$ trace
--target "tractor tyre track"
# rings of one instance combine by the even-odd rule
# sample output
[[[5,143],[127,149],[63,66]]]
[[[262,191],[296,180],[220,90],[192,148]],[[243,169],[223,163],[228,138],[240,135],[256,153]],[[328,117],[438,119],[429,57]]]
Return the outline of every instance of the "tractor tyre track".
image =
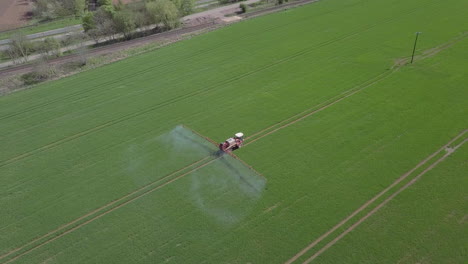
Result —
[[[122,197],[104,205],[76,219],[59,227],[56,229],[49,232],[48,233],[37,238],[20,247],[10,251],[5,254],[0,256],[0,260],[5,258],[33,244],[48,237],[49,236],[61,231],[94,214],[107,209],[115,204],[120,202],[132,196],[133,195],[138,193],[147,188],[152,186],[177,174],[206,160],[210,158],[209,156],[206,157],[192,163],[165,176],[147,184],[129,193]],[[159,186],[154,187],[158,188]]]
[[[315,246],[322,241],[339,228],[345,224],[355,216],[364,210],[370,205],[385,194],[394,187],[410,176],[414,172],[447,148],[448,147],[457,140],[463,136],[468,132],[468,129],[463,131],[456,136],[443,146],[420,162],[413,168],[398,178],[394,182],[371,199],[366,202],[360,207],[332,228],[311,243],[287,261],[286,260],[285,264],[291,264],[306,253]],[[437,161],[433,163],[420,174],[414,178],[411,182],[412,182],[421,175],[431,169],[441,161],[453,152],[449,152]],[[457,148],[464,144],[468,139],[466,139],[455,148]],[[381,203],[385,203],[391,197],[395,197],[395,192],[394,194]],[[402,186],[403,190],[409,186]],[[374,212],[375,208],[370,212]],[[396,191],[399,193],[400,191]]]
[[[340,102],[345,99],[354,95],[358,93],[366,88],[371,86],[385,79],[398,70],[398,68],[393,69],[395,70],[388,71],[381,74],[373,78],[371,82],[366,82],[361,86],[357,88],[353,88],[349,90],[344,92],[339,95],[327,100],[326,101],[304,111],[289,118],[279,122],[261,131],[261,133],[256,133],[245,139],[252,139],[245,144],[246,146],[257,141],[258,140],[269,135],[298,122],[308,117],[324,110]],[[320,107],[320,105],[324,105]]]
[[[128,204],[138,199],[159,189],[173,182],[178,180],[191,173],[206,166],[219,159],[219,157],[202,164],[197,167],[174,178],[164,183],[146,191],[134,197],[129,200],[110,209],[70,229],[66,230],[66,231],[55,236],[50,239],[43,242],[31,248],[24,252],[3,263],[8,264],[36,249],[48,244],[90,223]]]
[[[374,214],[400,193],[412,185],[416,182],[426,173],[431,170],[453,153],[461,146],[468,141],[468,138],[467,138],[457,145],[450,151],[449,151],[410,181],[386,199],[367,214],[346,230],[337,237],[327,244],[312,256],[302,263],[306,264],[309,263],[322,254],[322,253],[335,244],[340,240],[346,235],[357,227],[363,222]]]

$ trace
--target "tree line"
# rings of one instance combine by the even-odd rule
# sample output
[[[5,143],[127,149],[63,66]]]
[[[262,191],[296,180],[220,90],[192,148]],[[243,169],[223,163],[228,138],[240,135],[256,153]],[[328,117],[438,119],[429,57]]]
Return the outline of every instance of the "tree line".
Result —
[[[133,36],[135,29],[139,28],[145,30],[149,30],[155,25],[162,30],[167,30],[179,26],[180,22],[180,17],[187,15],[193,12],[194,4],[194,0],[146,0],[125,5],[120,2],[114,5],[111,0],[97,0],[98,8],[94,11],[86,11],[87,0],[37,0],[33,11],[38,18],[47,19],[52,19],[58,16],[74,14],[81,17],[85,35],[81,34],[73,33],[64,38],[56,38],[50,37],[37,41],[28,40],[26,36],[20,32],[12,35],[8,50],[0,52],[0,58],[12,59],[16,62],[26,62],[30,54],[39,53],[54,57],[61,56],[61,48],[84,41],[89,38],[94,39],[97,43],[100,38],[107,37],[113,39],[117,34],[121,34],[128,39]]]
[[[150,27],[155,25],[164,30],[168,30],[178,27],[180,23],[180,17],[187,15],[193,12],[194,4],[194,0],[148,0],[125,5],[121,3],[114,5],[111,0],[98,0],[98,7],[96,11],[84,13],[82,17],[82,23],[85,33],[96,41],[100,38],[104,36],[112,38],[117,34],[122,34],[127,39],[132,37],[134,30],[138,28],[145,29],[150,29]]]

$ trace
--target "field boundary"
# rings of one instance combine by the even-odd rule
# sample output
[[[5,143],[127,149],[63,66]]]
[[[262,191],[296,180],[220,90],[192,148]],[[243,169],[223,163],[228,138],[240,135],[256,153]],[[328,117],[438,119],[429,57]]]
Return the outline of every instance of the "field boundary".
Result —
[[[339,228],[346,224],[350,220],[359,213],[366,209],[368,207],[394,187],[410,176],[429,161],[445,150],[447,152],[443,156],[432,163],[429,166],[416,176],[409,182],[399,189],[378,205],[367,214],[322,248],[304,262],[302,263],[308,263],[317,257],[327,249],[336,243],[344,236],[355,228],[361,223],[372,215],[401,192],[413,184],[427,172],[432,169],[465,143],[468,141],[467,137],[460,143],[453,148],[449,148],[453,143],[465,135],[468,131],[468,129],[465,129],[443,146],[420,162],[413,168],[401,176],[386,188],[369,200],[356,210],[332,228],[311,243],[291,258],[284,263],[286,264],[290,264],[294,262],[299,258],[305,254]]]

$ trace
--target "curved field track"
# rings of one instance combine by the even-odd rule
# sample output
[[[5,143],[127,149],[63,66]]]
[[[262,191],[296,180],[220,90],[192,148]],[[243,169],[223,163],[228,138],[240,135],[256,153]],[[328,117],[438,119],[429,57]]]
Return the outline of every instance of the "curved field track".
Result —
[[[0,263],[280,263],[289,262],[336,263],[341,257],[347,263],[375,263],[383,259],[393,264],[401,259],[414,263],[428,256],[438,264],[443,255],[456,257],[463,245],[462,225],[456,225],[464,208],[460,198],[466,186],[460,154],[465,153],[466,132],[468,111],[466,104],[468,79],[466,1],[405,0],[323,0],[310,5],[244,21],[147,53],[0,98]],[[247,136],[245,145],[232,156],[215,156],[216,144],[240,130]],[[416,31],[421,31],[414,64],[407,64]],[[417,196],[430,197],[430,191],[437,183],[441,185],[430,205]],[[195,137],[188,136],[179,124],[185,124],[200,134]],[[445,169],[450,177],[438,177]]]

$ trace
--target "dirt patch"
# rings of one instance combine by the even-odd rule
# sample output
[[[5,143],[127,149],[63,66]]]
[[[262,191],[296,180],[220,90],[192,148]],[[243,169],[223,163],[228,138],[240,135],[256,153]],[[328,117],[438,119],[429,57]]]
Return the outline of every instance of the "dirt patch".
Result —
[[[204,16],[202,17],[198,17],[190,19],[187,19],[183,21],[184,26],[189,27],[197,26],[205,24],[218,24],[222,22],[218,17],[212,16]]]
[[[236,22],[242,19],[242,17],[238,16],[232,16],[228,17],[222,18],[222,22],[223,21],[227,23]]]
[[[465,224],[468,220],[468,215],[463,215],[465,216],[458,221],[458,222],[460,225]]]
[[[11,30],[23,26],[27,23],[28,19],[28,15],[32,9],[32,0],[2,0],[0,3],[0,31]]]

